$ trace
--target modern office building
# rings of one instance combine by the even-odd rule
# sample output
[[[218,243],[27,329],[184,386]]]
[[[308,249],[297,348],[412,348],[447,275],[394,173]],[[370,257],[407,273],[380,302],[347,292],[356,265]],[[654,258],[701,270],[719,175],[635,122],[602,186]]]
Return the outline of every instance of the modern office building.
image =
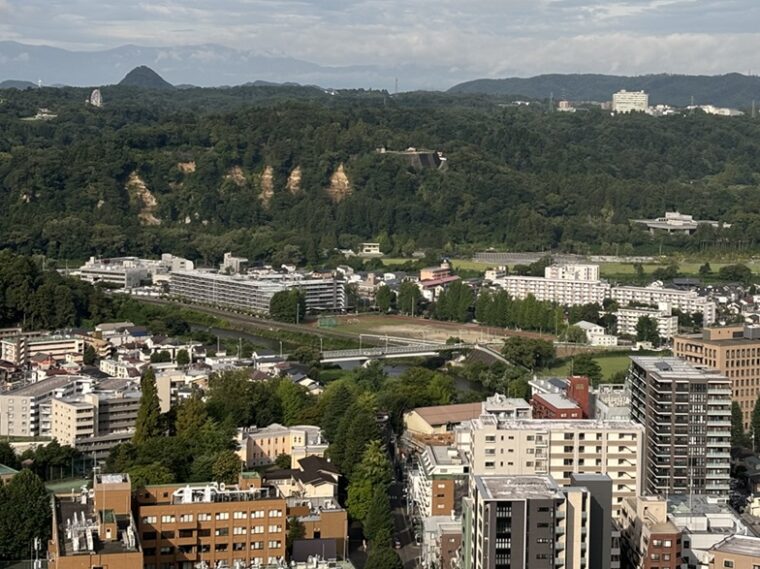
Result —
[[[695,365],[674,357],[631,357],[632,362],[627,377],[627,384],[631,393],[631,418],[646,428],[646,453],[644,459],[645,493],[654,495],[687,494],[707,494],[726,500],[729,494],[731,433],[731,380],[717,371]]]
[[[195,270],[171,272],[169,289],[173,297],[195,303],[229,308],[262,315],[269,315],[271,299],[277,292],[296,289],[303,293],[307,310],[337,312],[345,311],[346,305],[346,296],[344,283],[334,278],[309,278],[303,275],[290,273],[286,274],[274,273],[263,276],[224,274],[208,271]]]
[[[649,108],[649,95],[643,91],[631,91],[622,90],[613,94],[612,99],[612,111],[615,113],[625,114],[633,112],[646,112]]]
[[[209,567],[226,567],[275,564],[284,559],[286,543],[286,501],[276,496],[275,489],[255,486],[259,478],[242,478],[238,486],[209,483],[196,485],[182,484],[151,486],[136,490],[135,497],[138,529],[144,558],[144,567],[193,567],[202,560]]]
[[[562,486],[570,485],[573,474],[606,474],[613,480],[613,516],[619,517],[624,499],[640,494],[644,437],[644,428],[631,421],[559,420],[500,420],[494,416],[485,415],[462,424],[456,431],[456,443],[466,458],[471,475],[503,474],[508,475],[550,475]]]
[[[706,328],[699,334],[678,335],[673,340],[673,354],[696,365],[707,366],[718,370],[731,380],[732,400],[738,402],[743,414],[744,428],[748,430],[753,409],[760,392],[760,325],[734,325],[732,326]]]
[[[690,235],[696,232],[700,225],[710,226],[716,229],[723,227],[730,228],[731,224],[722,224],[721,222],[713,220],[695,220],[692,215],[682,214],[677,211],[673,212],[666,212],[664,217],[660,217],[652,219],[634,219],[630,222],[646,226],[650,233],[654,234],[659,232],[671,234],[672,233]]]
[[[672,314],[672,308],[666,303],[660,303],[657,309],[653,308],[637,307],[623,307],[618,309],[614,314],[617,320],[617,333],[620,335],[636,336],[638,323],[641,318],[646,317],[653,319],[657,324],[658,332],[660,337],[669,340],[678,333],[678,317]]]

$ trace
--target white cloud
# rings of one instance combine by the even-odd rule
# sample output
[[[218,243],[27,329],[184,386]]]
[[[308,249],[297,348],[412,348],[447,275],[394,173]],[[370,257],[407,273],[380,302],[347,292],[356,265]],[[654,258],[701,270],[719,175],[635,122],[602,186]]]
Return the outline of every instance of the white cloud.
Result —
[[[116,0],[26,0],[11,7],[11,0],[0,0],[0,38],[62,46],[114,47],[126,43],[166,47],[160,58],[170,60],[175,56],[171,46],[219,44],[245,51],[282,53],[326,65],[422,63],[466,71],[471,76],[583,71],[588,72],[642,73],[657,72],[715,73],[749,69],[760,42],[755,26],[760,19],[760,3],[756,0],[163,0],[132,2]],[[218,52],[199,48],[194,57],[205,62],[220,56]]]

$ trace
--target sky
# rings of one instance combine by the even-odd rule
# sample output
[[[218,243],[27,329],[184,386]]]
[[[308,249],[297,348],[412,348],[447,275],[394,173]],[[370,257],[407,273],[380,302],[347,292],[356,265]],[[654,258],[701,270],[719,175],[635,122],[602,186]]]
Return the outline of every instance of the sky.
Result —
[[[216,44],[245,51],[281,54],[327,66],[430,64],[475,77],[525,76],[556,72],[593,72],[618,74],[751,72],[760,48],[760,0],[0,0],[0,39],[76,50],[101,50],[128,44],[165,47],[185,45]]]

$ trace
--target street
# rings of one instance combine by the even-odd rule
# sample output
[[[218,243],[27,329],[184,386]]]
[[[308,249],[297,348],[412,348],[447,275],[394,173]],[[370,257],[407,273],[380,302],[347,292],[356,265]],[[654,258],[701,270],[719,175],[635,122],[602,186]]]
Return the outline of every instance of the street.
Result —
[[[391,494],[391,505],[393,509],[393,517],[395,534],[399,539],[401,543],[401,548],[397,550],[406,569],[411,569],[420,567],[419,559],[421,550],[420,546],[416,545],[414,532],[411,526],[411,522],[406,515],[406,502],[403,493],[404,484],[396,480],[391,486],[390,490]]]

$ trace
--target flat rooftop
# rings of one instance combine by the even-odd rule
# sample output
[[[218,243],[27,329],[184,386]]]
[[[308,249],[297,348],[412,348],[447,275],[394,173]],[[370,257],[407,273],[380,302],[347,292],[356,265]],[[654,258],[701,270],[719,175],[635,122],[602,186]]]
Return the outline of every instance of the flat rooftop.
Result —
[[[52,391],[80,380],[91,380],[91,378],[75,375],[59,375],[20,387],[4,393],[0,396],[21,397],[35,397],[47,394]]]
[[[539,499],[564,499],[564,495],[555,481],[550,476],[516,476],[491,475],[487,476],[475,476],[474,481],[482,497],[487,500],[516,500]]]
[[[663,379],[680,380],[702,379],[721,380],[728,383],[730,381],[727,377],[716,370],[707,367],[697,366],[684,360],[674,357],[640,356],[630,356],[631,360],[645,370],[645,371]]]
[[[537,394],[532,397],[540,399],[557,409],[572,410],[580,409],[580,407],[573,401],[558,393],[549,393],[545,394]]]
[[[461,466],[466,464],[466,463],[459,450],[452,446],[427,446],[425,451],[430,459],[432,464],[442,466]]]
[[[733,554],[760,558],[760,538],[740,535],[732,535],[714,546],[712,550]]]
[[[617,430],[628,431],[644,431],[644,427],[640,424],[629,420],[611,420],[589,419],[562,420],[546,419],[508,419],[502,420],[492,415],[483,415],[469,422],[469,426],[475,429],[482,429],[492,426],[496,426],[498,430],[537,430],[550,431],[554,430],[599,431]]]

